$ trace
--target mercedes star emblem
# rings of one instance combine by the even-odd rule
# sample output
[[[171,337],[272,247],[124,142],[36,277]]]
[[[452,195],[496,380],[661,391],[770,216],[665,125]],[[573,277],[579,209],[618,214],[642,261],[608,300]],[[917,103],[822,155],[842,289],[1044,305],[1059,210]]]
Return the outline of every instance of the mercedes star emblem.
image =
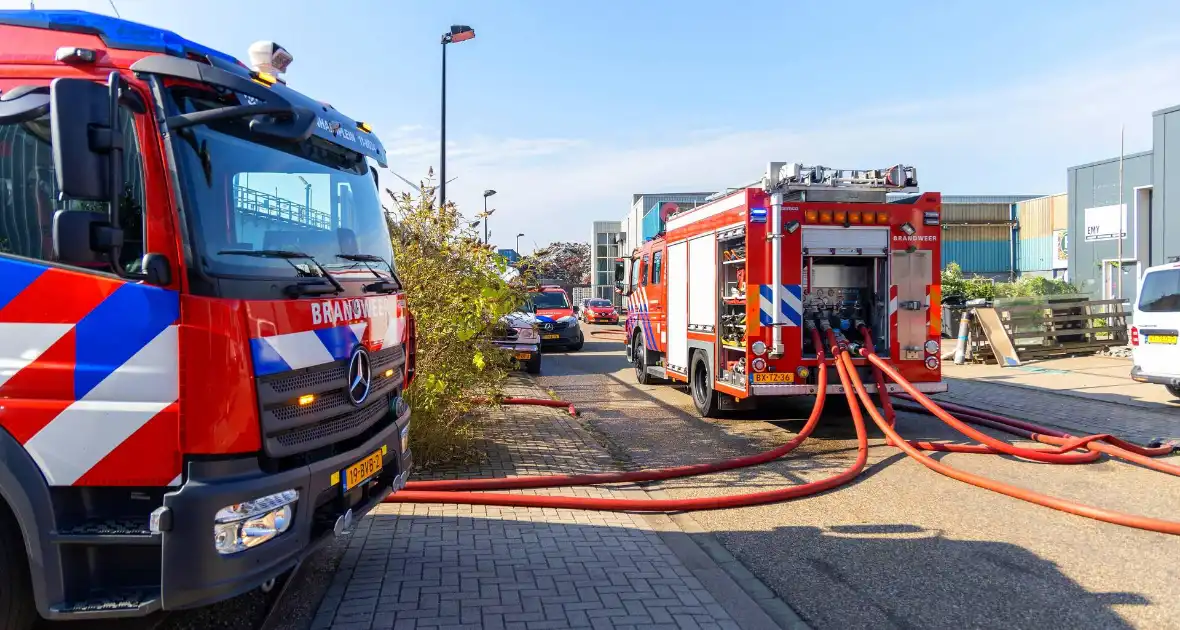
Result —
[[[550,322],[546,322],[543,326],[544,330],[551,331],[553,328],[553,324]]]
[[[349,361],[347,373],[348,384],[347,389],[348,399],[355,405],[360,406],[366,401],[370,392],[372,379],[371,368],[371,358],[364,346],[358,346]]]

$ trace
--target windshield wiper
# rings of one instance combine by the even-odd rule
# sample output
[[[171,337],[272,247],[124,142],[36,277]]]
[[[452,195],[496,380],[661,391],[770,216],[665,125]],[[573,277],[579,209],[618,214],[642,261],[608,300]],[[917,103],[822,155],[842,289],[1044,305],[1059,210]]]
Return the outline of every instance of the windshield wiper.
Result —
[[[308,254],[299,251],[270,249],[256,250],[230,249],[218,251],[220,255],[236,255],[283,259],[301,274],[305,272],[292,262],[293,259],[308,259],[321,273],[323,278],[327,280],[334,289],[335,294],[344,292],[344,288],[315,258]],[[306,292],[307,285],[298,283],[292,286],[293,291],[301,294]]]
[[[379,256],[370,254],[337,254],[337,257],[348,261],[365,263],[367,268],[379,279],[378,281],[364,286],[363,289],[366,292],[387,293],[396,291],[401,289],[401,284],[390,262]],[[392,282],[381,278],[373,268],[366,263],[379,262],[384,264],[388,268]]]

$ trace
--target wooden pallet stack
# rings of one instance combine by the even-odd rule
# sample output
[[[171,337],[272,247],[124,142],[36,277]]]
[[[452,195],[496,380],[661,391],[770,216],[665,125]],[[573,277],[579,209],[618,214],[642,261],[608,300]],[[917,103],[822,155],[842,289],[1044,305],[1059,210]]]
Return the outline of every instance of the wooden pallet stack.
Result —
[[[971,325],[969,329],[968,347],[972,361],[995,363],[1004,366],[1014,366],[1026,361],[1058,356],[1094,354],[1106,348],[1126,345],[1128,341],[1128,328],[1126,319],[1130,314],[1126,300],[1110,299],[1097,300],[1078,294],[996,299],[991,307],[971,306]]]

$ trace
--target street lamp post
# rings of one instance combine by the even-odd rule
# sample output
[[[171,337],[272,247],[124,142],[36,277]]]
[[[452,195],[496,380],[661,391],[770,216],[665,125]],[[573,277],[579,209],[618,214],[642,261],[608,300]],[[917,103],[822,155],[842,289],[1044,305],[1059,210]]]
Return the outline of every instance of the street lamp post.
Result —
[[[484,210],[483,208],[484,228],[484,243],[487,244],[489,239],[488,230],[488,226],[490,215],[487,208],[487,198],[496,194],[496,191],[491,189],[486,189],[483,194]]]
[[[524,233],[518,233],[516,236],[516,248],[515,250],[519,256],[520,253],[520,248],[519,241],[522,236],[524,236]]]
[[[440,163],[440,179],[439,208],[445,207],[446,193],[446,150],[445,146],[446,138],[446,56],[447,44],[460,42],[474,38],[475,34],[473,29],[465,25],[451,25],[449,32],[443,34],[441,41],[442,47],[442,79],[441,102],[441,114]]]

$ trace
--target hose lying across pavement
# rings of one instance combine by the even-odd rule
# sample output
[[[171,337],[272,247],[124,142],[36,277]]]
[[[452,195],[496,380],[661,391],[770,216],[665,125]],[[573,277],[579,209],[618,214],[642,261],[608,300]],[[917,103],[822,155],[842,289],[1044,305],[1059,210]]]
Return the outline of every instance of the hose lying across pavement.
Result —
[[[848,350],[827,330],[828,345],[851,411],[858,444],[856,460],[849,468],[834,476],[804,484],[755,493],[683,499],[647,500],[484,493],[471,490],[500,490],[649,481],[687,477],[768,463],[787,454],[809,437],[821,417],[826,397],[827,365],[817,329],[809,327],[819,360],[817,399],[806,424],[791,442],[756,455],[708,463],[649,470],[590,474],[409,482],[404,490],[386,497],[386,503],[436,503],[651,512],[704,510],[767,504],[808,496],[843,485],[858,476],[867,462],[868,442],[861,404],[886,436],[888,446],[896,446],[928,468],[960,481],[1036,504],[1111,523],[1180,536],[1180,522],[1125,514],[1054,497],[959,470],[925,455],[923,451],[1000,454],[1047,463],[1073,464],[1091,462],[1105,454],[1180,477],[1180,466],[1151,459],[1172,452],[1172,446],[1144,447],[1106,435],[1075,436],[1031,423],[948,403],[936,404],[872,351],[871,334],[867,328],[860,329],[867,344],[857,352],[870,362],[885,415],[881,416],[857,373]],[[895,413],[885,386],[885,376],[899,385],[907,395],[898,395],[904,409],[927,412],[980,444],[953,444],[907,441],[894,429]],[[970,423],[989,427],[1053,447],[1040,449],[1015,446],[970,427]],[[504,404],[531,404],[568,408],[572,416],[577,413],[569,402],[543,399],[506,398]]]

